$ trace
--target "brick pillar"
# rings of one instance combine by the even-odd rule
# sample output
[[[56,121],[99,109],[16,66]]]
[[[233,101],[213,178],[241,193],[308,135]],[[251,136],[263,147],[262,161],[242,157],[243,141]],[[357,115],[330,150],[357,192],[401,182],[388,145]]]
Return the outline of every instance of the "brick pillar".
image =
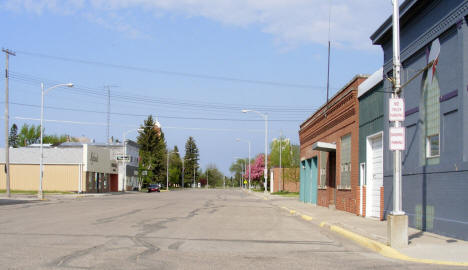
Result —
[[[363,209],[362,214],[363,212],[363,217],[367,216],[366,215],[366,186],[363,186],[363,203],[362,205]]]
[[[384,186],[380,187],[380,219],[381,221],[384,220],[384,187],[382,187]]]

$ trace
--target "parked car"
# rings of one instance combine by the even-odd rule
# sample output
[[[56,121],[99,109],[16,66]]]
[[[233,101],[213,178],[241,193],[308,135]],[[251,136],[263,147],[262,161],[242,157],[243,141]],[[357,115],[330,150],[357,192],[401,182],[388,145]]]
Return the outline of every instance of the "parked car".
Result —
[[[148,193],[153,192],[160,192],[160,186],[156,184],[152,184],[150,185],[149,185],[147,189],[148,189]]]

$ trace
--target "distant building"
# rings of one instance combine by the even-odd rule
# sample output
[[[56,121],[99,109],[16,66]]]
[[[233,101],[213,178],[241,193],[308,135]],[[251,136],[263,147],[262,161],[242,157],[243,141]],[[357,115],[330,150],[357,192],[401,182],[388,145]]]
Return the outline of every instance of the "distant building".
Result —
[[[110,159],[110,152],[108,148],[92,145],[78,143],[72,147],[48,147],[44,148],[44,166],[43,191],[62,191],[96,193],[114,191],[111,187],[117,185],[117,178],[118,170],[117,163]],[[38,190],[39,186],[40,162],[40,149],[36,147],[9,148],[10,154],[10,165],[11,189],[16,190]],[[0,149],[0,166],[3,167],[0,171],[0,189],[5,189],[5,149]]]

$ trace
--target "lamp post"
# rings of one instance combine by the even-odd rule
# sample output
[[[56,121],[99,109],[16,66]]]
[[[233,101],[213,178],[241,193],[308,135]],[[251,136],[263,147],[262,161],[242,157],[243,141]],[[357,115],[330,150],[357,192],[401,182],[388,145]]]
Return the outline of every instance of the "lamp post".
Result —
[[[249,162],[248,169],[248,187],[249,191],[251,191],[251,159],[251,144],[250,140],[248,140],[244,142],[247,142],[248,144],[248,164]],[[237,138],[236,141],[238,142],[243,141],[239,138]]]
[[[169,151],[167,155],[167,168],[166,179],[167,177],[166,181],[167,180],[166,189],[168,192],[169,188],[168,190],[169,178],[169,156],[172,154],[177,154],[180,152],[170,151]]]
[[[267,165],[268,147],[268,115],[254,110],[249,110],[245,109],[241,111],[244,113],[253,112],[258,114],[264,119],[265,123],[265,157],[264,180],[264,188],[265,192],[268,192],[267,187],[267,175],[268,169]]]
[[[44,128],[43,124],[44,106],[44,95],[46,94],[55,88],[60,87],[73,87],[73,83],[62,84],[58,84],[51,87],[45,89],[44,83],[41,83],[41,109],[40,130],[40,177],[39,184],[38,197],[41,201],[43,198],[43,192],[42,188],[43,182],[43,134]]]
[[[123,144],[122,155],[123,153],[122,161],[124,169],[124,174],[122,180],[122,192],[125,192],[126,180],[127,175],[126,172],[127,172],[126,167],[127,152],[126,143],[126,136],[128,133],[138,131],[136,132],[141,132],[145,129],[139,128],[137,129],[130,129],[123,133]]]
[[[245,166],[245,160],[241,157],[234,157],[232,158],[240,160],[244,163],[242,163],[242,167],[241,182],[240,187],[242,188],[243,186],[244,176],[246,164]]]

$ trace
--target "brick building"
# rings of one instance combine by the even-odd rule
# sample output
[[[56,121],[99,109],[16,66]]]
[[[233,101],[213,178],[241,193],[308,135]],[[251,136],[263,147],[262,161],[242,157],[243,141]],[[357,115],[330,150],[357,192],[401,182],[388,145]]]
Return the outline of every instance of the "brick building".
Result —
[[[357,97],[358,87],[368,76],[357,75],[326,103],[301,125],[299,133],[300,141],[300,153],[301,159],[300,178],[301,186],[300,197],[302,201],[353,213],[359,214],[359,174],[358,170],[359,166],[358,146],[359,136],[359,103]]]

